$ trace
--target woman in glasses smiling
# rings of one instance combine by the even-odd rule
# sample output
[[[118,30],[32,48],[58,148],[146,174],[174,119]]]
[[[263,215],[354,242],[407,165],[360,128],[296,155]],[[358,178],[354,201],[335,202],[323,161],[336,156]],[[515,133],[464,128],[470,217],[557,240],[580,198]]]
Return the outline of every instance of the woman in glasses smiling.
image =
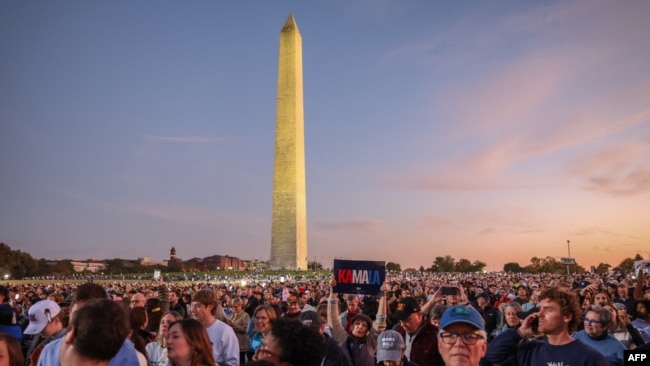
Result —
[[[606,357],[611,365],[623,365],[624,352],[625,348],[621,342],[611,335],[608,331],[612,323],[612,315],[607,309],[595,305],[591,305],[586,309],[583,321],[584,325],[584,330],[574,333],[573,338],[577,339],[599,351]]]

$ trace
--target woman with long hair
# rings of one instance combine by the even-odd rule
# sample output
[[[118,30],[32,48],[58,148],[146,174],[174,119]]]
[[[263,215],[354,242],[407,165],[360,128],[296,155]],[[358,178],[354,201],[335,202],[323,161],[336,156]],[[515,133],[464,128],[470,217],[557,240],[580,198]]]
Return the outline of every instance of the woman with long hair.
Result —
[[[131,331],[128,337],[134,346],[141,366],[145,366],[150,365],[146,356],[146,345],[149,340],[149,332],[145,331],[144,328],[147,322],[147,311],[142,307],[134,307],[128,311],[129,319],[131,327]],[[147,333],[145,335],[141,332]]]
[[[206,329],[198,320],[192,319],[184,319],[173,322],[170,326],[166,341],[169,361],[170,366],[211,366],[216,364],[212,352],[212,345],[207,333]]]
[[[145,348],[146,349],[147,357],[151,366],[160,366],[165,365],[167,358],[167,349],[166,340],[169,330],[169,326],[174,322],[183,319],[182,315],[174,311],[168,311],[163,314],[159,323],[159,327],[156,340],[147,344]]]
[[[25,362],[20,343],[14,337],[9,334],[4,333],[0,333],[0,361],[3,365],[12,366],[24,366]]]
[[[620,309],[619,306],[623,309],[625,309],[625,305],[611,302],[604,302],[599,305],[610,312],[612,316],[612,321],[609,332],[625,346],[625,348],[631,350],[644,343],[642,338],[638,331],[631,323],[630,319],[627,315],[626,311]]]

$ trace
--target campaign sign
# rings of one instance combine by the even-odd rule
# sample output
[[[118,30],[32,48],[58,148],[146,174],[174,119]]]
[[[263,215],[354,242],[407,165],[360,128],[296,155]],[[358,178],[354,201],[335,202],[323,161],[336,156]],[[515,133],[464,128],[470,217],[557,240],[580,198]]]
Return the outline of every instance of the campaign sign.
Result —
[[[374,295],[380,292],[380,289],[385,279],[385,262],[381,261],[364,261],[342,260],[334,260],[333,269],[333,274],[337,284],[334,288],[334,292],[341,293],[351,293],[370,294]]]
[[[646,365],[646,366],[650,364],[650,350],[641,349],[637,349],[639,348],[631,350],[624,350],[624,356],[623,365],[627,366],[628,365],[637,365],[639,366]]]

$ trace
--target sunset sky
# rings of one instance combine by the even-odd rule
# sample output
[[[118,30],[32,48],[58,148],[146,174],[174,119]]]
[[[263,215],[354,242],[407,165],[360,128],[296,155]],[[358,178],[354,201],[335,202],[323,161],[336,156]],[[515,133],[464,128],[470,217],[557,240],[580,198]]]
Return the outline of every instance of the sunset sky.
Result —
[[[437,255],[487,262],[487,270],[500,270],[507,261],[528,265],[531,257],[566,257],[568,239],[572,256],[585,267],[603,262],[614,265],[638,253],[650,259],[650,1],[319,1],[62,1],[0,1],[0,242],[43,259],[168,258],[172,245],[181,259],[219,254],[267,260],[270,254],[272,184],[279,31],[292,11],[303,38],[308,244],[308,259],[326,263],[335,258],[392,261],[407,267],[429,267]]]

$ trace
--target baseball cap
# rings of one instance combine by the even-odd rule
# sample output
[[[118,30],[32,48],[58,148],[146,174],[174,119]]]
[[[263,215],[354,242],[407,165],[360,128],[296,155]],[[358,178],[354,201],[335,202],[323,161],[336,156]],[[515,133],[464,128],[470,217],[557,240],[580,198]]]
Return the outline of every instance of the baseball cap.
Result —
[[[322,326],[323,322],[322,318],[320,314],[311,310],[307,310],[300,313],[298,320],[304,325],[317,330],[320,330],[321,326]]]
[[[405,343],[401,334],[394,330],[386,330],[379,335],[377,342],[377,361],[396,361],[401,360],[403,351],[405,348]]]
[[[396,312],[394,314],[394,318],[398,320],[404,320],[408,318],[412,314],[421,311],[420,306],[416,298],[410,297],[404,297],[398,303]]]
[[[294,303],[298,302],[298,300],[297,296],[293,295],[292,295],[288,297],[287,302],[288,303]]]
[[[28,312],[29,324],[23,334],[37,334],[41,333],[52,319],[54,317],[60,313],[60,307],[55,301],[45,299],[47,300],[42,300],[31,306]]]
[[[440,321],[439,329],[444,329],[453,324],[462,323],[470,325],[481,330],[485,330],[485,323],[483,318],[478,311],[471,306],[464,306],[460,305],[449,308],[445,311]]]

